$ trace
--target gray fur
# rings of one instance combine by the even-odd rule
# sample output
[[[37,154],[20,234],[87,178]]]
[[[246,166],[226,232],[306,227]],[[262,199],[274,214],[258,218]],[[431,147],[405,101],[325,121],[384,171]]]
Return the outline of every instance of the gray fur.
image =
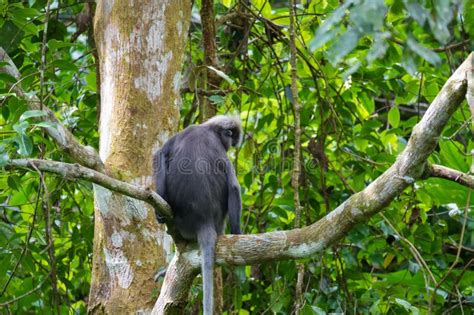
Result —
[[[215,243],[218,235],[223,233],[225,216],[229,216],[231,234],[241,234],[240,225],[241,203],[240,188],[232,165],[226,153],[230,146],[239,146],[243,137],[239,117],[215,116],[203,124],[190,126],[185,129],[167,141],[162,148],[155,153],[153,158],[154,178],[158,193],[169,203],[173,212],[172,223],[184,239],[192,241],[198,241],[203,258],[202,267],[204,294],[204,315],[212,315],[213,305],[213,274]],[[158,221],[162,222],[161,218],[157,215]]]

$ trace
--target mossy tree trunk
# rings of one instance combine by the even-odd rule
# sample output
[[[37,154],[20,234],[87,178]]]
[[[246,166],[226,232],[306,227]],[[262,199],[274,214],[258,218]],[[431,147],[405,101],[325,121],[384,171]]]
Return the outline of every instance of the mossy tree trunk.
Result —
[[[186,0],[136,1],[138,2],[120,1],[98,1],[94,23],[95,37],[100,60],[101,89],[100,134],[100,155],[108,173],[128,182],[152,188],[152,153],[177,130],[179,118],[180,91],[180,78],[184,51],[191,11],[191,2]],[[143,202],[95,186],[95,229],[92,279],[88,310],[92,313],[125,314],[151,311],[160,289],[154,280],[155,273],[166,264],[167,259],[172,253],[172,240],[156,222],[153,209]]]

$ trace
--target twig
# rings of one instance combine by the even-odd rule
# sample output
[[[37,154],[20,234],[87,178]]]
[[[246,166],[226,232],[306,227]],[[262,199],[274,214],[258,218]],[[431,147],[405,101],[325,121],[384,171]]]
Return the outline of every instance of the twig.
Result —
[[[298,79],[297,72],[297,51],[295,41],[295,9],[296,5],[295,0],[290,0],[290,38],[289,42],[290,46],[291,82],[291,92],[292,96],[290,99],[293,105],[294,113],[294,142],[294,162],[291,182],[294,193],[295,219],[294,227],[298,229],[301,225],[301,205],[299,193],[299,182],[301,174],[301,133],[300,116],[301,106],[299,101],[297,83]],[[298,315],[302,307],[302,302],[305,265],[301,262],[297,264],[298,273],[295,294],[295,314]]]
[[[9,161],[6,168],[27,168],[32,169],[36,168],[42,171],[58,174],[68,179],[83,179],[99,185],[114,191],[136,199],[142,200],[153,206],[157,212],[165,218],[169,219],[172,217],[169,205],[155,192],[149,189],[145,189],[119,180],[115,179],[97,171],[80,165],[53,161],[33,159],[17,159]]]
[[[434,164],[432,165],[427,165],[427,170],[426,175],[428,176],[446,179],[460,184],[467,187],[474,189],[474,176],[443,166]]]

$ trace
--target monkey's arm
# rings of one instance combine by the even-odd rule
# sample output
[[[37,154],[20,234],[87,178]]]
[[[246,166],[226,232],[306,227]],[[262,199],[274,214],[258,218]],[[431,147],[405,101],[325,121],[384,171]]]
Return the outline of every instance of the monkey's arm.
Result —
[[[166,193],[166,174],[167,170],[166,157],[165,153],[166,151],[166,147],[159,150],[154,154],[153,159],[153,175],[157,192],[163,199],[167,200]],[[159,223],[165,223],[165,220],[156,212],[156,216]]]
[[[232,164],[228,160],[226,170],[228,190],[228,211],[230,227],[231,234],[241,234],[240,222],[241,210],[242,206],[241,201],[241,193],[240,186],[237,180],[234,169]]]

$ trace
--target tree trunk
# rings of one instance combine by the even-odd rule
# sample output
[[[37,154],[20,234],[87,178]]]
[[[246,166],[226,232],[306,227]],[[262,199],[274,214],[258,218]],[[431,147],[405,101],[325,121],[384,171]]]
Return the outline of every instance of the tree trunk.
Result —
[[[179,92],[181,70],[191,11],[191,4],[188,0],[134,1],[114,1],[98,1],[94,25],[96,42],[100,60],[101,87],[100,138],[100,156],[105,165],[107,172],[122,180],[146,187],[152,187],[152,172],[151,155],[178,129],[180,97]],[[150,311],[156,299],[158,286],[153,279],[159,269],[166,266],[166,261],[172,254],[172,240],[156,222],[153,209],[142,202],[94,185],[95,207],[95,224],[93,265],[89,307],[90,313],[124,314]]]

